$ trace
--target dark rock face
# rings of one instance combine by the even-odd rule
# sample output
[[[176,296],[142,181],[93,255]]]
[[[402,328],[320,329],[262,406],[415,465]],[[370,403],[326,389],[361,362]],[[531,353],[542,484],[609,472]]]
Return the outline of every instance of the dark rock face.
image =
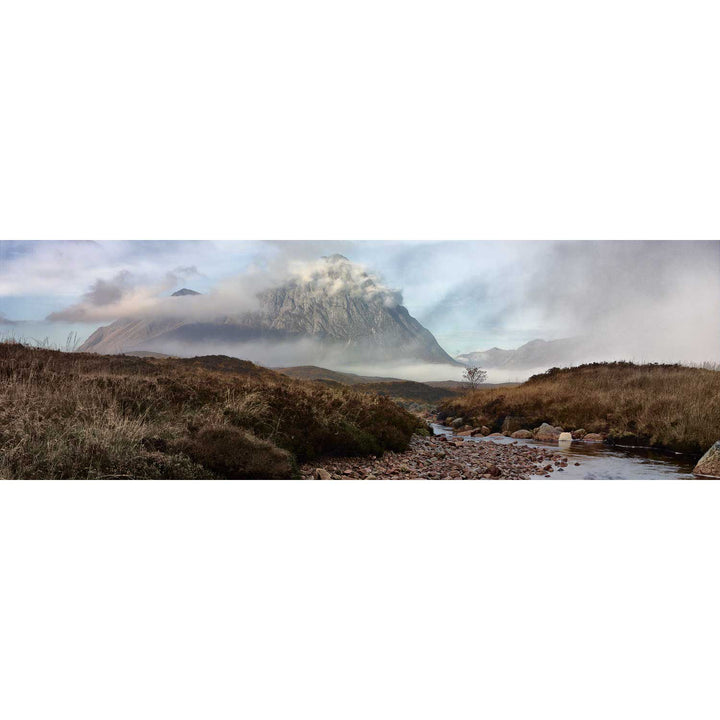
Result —
[[[507,415],[504,419],[501,430],[503,433],[508,432],[512,433],[527,427],[529,422],[526,418],[517,416],[511,416]]]
[[[712,445],[699,461],[695,467],[693,473],[700,476],[716,478],[720,478],[720,440]]]
[[[310,340],[317,348],[319,364],[327,351],[349,361],[410,361],[459,365],[439,345],[433,335],[416,320],[400,302],[399,296],[378,283],[361,269],[342,256],[335,255],[323,259],[309,275],[292,279],[282,286],[263,291],[257,296],[260,307],[252,312],[231,313],[210,321],[201,322],[179,319],[141,319],[121,320],[96,330],[79,349],[87,352],[118,353],[133,350],[151,350],[162,352],[179,344],[191,348],[196,345],[195,355],[204,353],[203,345],[209,343],[238,344],[254,342],[281,343]],[[176,292],[174,296],[199,295],[185,288]]]

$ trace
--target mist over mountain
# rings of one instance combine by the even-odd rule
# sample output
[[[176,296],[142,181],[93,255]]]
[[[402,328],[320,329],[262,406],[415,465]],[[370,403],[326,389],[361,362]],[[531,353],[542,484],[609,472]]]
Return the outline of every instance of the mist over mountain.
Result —
[[[97,329],[79,349],[86,352],[111,353],[145,350],[180,355],[206,354],[210,349],[263,362],[291,363],[345,364],[395,362],[437,363],[459,365],[439,345],[432,334],[415,319],[401,303],[401,294],[391,290],[342,255],[337,254],[300,266],[279,285],[260,289],[254,296],[253,310],[230,306],[186,288],[172,294],[173,299],[138,317],[126,317]]]
[[[597,350],[588,339],[575,337],[548,341],[540,339],[533,340],[515,349],[503,349],[495,347],[489,350],[466,353],[456,356],[456,360],[466,365],[474,365],[489,369],[503,369],[524,370],[557,366],[566,366],[576,364],[591,359]]]

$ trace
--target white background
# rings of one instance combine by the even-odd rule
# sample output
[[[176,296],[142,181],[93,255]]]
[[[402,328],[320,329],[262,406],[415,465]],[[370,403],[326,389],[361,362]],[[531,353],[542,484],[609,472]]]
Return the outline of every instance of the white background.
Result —
[[[0,4],[0,236],[4,238],[475,238],[717,238],[720,173],[719,16],[714,2],[222,2],[24,2]],[[553,718],[718,718],[718,483],[552,483],[1,483],[0,504],[0,714],[5,718],[313,718]]]

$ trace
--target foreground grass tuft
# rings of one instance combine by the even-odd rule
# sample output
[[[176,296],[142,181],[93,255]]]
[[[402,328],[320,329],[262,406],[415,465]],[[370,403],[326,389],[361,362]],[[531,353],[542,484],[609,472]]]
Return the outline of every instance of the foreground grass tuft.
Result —
[[[405,449],[420,421],[387,398],[359,393],[344,387],[331,388],[316,382],[295,380],[248,362],[220,356],[187,359],[108,356],[30,348],[17,343],[0,343],[0,478],[221,478],[295,477],[298,465],[322,455],[365,455]]]
[[[545,421],[568,430],[582,428],[590,432],[607,432],[609,441],[624,444],[640,444],[700,455],[720,437],[720,373],[714,370],[673,365],[650,364],[640,365],[619,362],[587,364],[572,368],[554,369],[533,377],[518,387],[475,391],[445,402],[440,407],[441,417],[462,417],[472,424],[488,426],[498,432],[506,415],[525,418],[530,429]]]

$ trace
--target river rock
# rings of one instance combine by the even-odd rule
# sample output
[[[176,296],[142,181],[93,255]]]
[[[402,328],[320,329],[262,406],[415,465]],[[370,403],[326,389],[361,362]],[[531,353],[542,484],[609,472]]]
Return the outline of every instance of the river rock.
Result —
[[[583,439],[587,432],[583,427],[572,432],[572,438],[575,439]]]
[[[331,475],[328,471],[323,468],[315,468],[315,478],[322,480],[328,480],[333,479]]]
[[[526,429],[515,430],[511,435],[512,438],[521,439],[532,439],[533,437],[532,432]]]
[[[505,436],[501,433],[495,432],[497,433],[492,433],[486,436],[489,437],[503,437]]]
[[[693,470],[693,474],[707,477],[720,478],[720,440],[712,445],[699,461]]]
[[[537,431],[534,435],[536,440],[543,442],[557,442],[560,432],[554,427],[544,422],[537,430]]]
[[[457,435],[462,436],[472,436],[473,434],[473,430],[471,429],[467,429],[469,430],[463,430],[456,433]]]
[[[604,438],[602,434],[598,433],[588,433],[584,435],[583,440],[586,442],[603,442]]]
[[[450,424],[450,426],[454,428],[458,428],[462,427],[465,423],[465,422],[464,418],[459,417],[461,418],[455,418]]]
[[[481,434],[484,436],[486,436],[490,435],[491,431],[491,429],[490,428],[486,426],[482,426],[481,429]]]
[[[568,444],[572,442],[572,434],[569,432],[561,432],[558,438],[558,443],[561,444]]]

